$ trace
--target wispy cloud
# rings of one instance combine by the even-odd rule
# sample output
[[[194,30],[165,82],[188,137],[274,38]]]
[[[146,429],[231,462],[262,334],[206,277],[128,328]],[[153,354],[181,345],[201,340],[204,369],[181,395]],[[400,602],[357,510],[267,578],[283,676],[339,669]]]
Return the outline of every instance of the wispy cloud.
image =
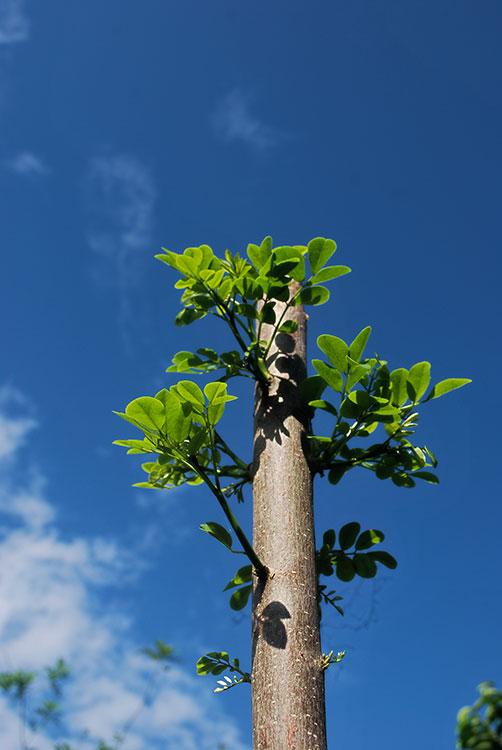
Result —
[[[236,750],[245,748],[235,724],[215,711],[207,683],[198,685],[197,678],[176,665],[160,679],[144,704],[145,691],[152,676],[152,662],[141,654],[131,636],[133,622],[116,603],[119,587],[136,575],[137,554],[121,547],[115,540],[98,537],[63,537],[57,525],[57,517],[53,507],[44,495],[45,485],[41,482],[25,487],[10,481],[16,466],[0,470],[0,510],[9,510],[10,522],[0,528],[0,671],[17,669],[38,670],[62,657],[72,666],[72,679],[65,693],[64,719],[57,738],[27,732],[26,743],[41,750],[53,749],[55,739],[77,745],[82,750],[95,750],[98,738],[110,739],[136,715],[122,750],[164,750],[168,746],[181,750],[215,750],[220,742]],[[4,698],[0,695],[0,722],[2,726],[2,747],[15,748],[19,743],[19,719]],[[4,439],[8,455],[14,455],[19,443],[7,435]]]
[[[136,157],[124,154],[102,156],[92,159],[86,179],[86,191],[90,216],[89,245],[98,261],[95,276],[99,283],[114,286],[119,293],[119,323],[122,335],[126,343],[128,339],[127,329],[131,321],[131,314],[129,294],[141,278],[142,254],[151,247],[154,219],[154,207],[156,195],[154,180],[148,168]]]
[[[11,159],[5,161],[6,168],[18,175],[23,176],[41,176],[46,175],[49,171],[48,167],[41,158],[32,152],[28,151],[21,152]]]
[[[250,98],[237,88],[220,101],[211,117],[211,121],[218,136],[227,141],[240,141],[257,150],[264,150],[273,146],[278,142],[278,134],[250,111]]]
[[[37,426],[37,422],[33,417],[26,414],[27,402],[23,395],[16,389],[10,386],[3,385],[0,389],[0,461],[12,457],[25,441],[28,434],[33,428]],[[23,413],[21,416],[17,413],[21,407]]]
[[[26,41],[29,36],[30,25],[24,11],[24,0],[0,0],[0,45],[8,45]]]

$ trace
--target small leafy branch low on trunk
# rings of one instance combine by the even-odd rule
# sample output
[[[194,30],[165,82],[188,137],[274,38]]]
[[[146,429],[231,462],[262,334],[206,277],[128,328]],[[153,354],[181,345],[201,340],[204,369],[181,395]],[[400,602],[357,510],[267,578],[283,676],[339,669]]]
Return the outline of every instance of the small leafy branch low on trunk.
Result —
[[[237,658],[230,662],[227,652],[211,652],[198,661],[198,673],[218,675],[228,669],[235,676],[221,679],[216,692],[244,682],[252,682],[254,750],[296,747],[314,750],[326,749],[324,693],[324,670],[344,656],[321,653],[320,606],[327,603],[343,615],[339,596],[320,579],[335,574],[340,581],[374,577],[380,565],[393,569],[398,563],[388,552],[374,548],[384,540],[384,533],[375,529],[363,530],[357,521],[323,533],[321,546],[316,549],[313,516],[312,478],[325,475],[336,486],[352,468],[364,469],[401,487],[413,488],[417,480],[437,484],[436,459],[429,447],[416,445],[413,438],[422,405],[467,383],[468,379],[447,379],[430,388],[430,364],[426,362],[392,370],[379,355],[363,356],[372,329],[367,325],[350,344],[329,332],[316,339],[320,354],[312,360],[314,375],[307,372],[305,307],[326,304],[331,293],[324,284],[351,272],[346,265],[327,265],[337,248],[333,239],[315,238],[306,246],[273,246],[270,236],[259,245],[249,244],[246,257],[227,251],[218,258],[209,246],[189,247],[181,254],[167,250],[156,257],[177,272],[182,308],[174,323],[182,327],[211,314],[224,323],[236,348],[220,352],[207,347],[176,353],[167,372],[219,376],[202,388],[192,380],[182,380],[154,395],[136,398],[118,415],[142,431],[142,438],[115,441],[133,454],[150,454],[143,468],[148,478],[136,486],[159,489],[204,483],[217,500],[228,526],[209,520],[200,527],[233,553],[246,555],[250,563],[240,568],[224,589],[233,589],[229,605],[236,611],[244,608],[252,596],[252,670],[242,672]],[[235,399],[228,391],[228,381],[239,376],[255,381],[254,460],[242,460],[218,430],[226,405]],[[245,486],[253,484],[253,541],[240,524],[229,501],[243,502]],[[320,411],[332,418],[329,434],[318,434],[313,422]]]

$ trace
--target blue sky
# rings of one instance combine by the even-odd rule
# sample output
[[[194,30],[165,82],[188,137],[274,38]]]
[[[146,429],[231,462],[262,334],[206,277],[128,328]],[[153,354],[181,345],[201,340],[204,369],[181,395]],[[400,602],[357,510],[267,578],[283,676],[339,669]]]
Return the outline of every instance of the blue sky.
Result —
[[[175,381],[164,372],[176,350],[223,344],[224,331],[205,322],[179,330],[171,324],[179,307],[174,274],[152,257],[162,246],[175,250],[207,242],[218,252],[241,249],[271,233],[276,244],[304,244],[319,234],[338,241],[337,262],[351,266],[353,274],[333,283],[331,303],[311,312],[310,347],[320,333],[329,332],[350,340],[365,324],[374,326],[370,346],[395,367],[431,360],[433,378],[471,377],[472,385],[426,406],[418,437],[438,454],[441,485],[405,490],[355,472],[336,487],[315,480],[319,531],[354,520],[386,532],[385,548],[397,557],[400,566],[369,581],[337,585],[345,600],[346,618],[326,611],[323,622],[324,650],[348,650],[345,660],[326,674],[329,743],[344,748],[453,748],[456,710],[475,699],[475,685],[486,679],[502,682],[500,551],[499,422],[500,229],[502,9],[499,0],[305,2],[277,0],[271,2],[123,0],[0,1],[0,208],[1,266],[0,460],[1,560],[0,669],[39,667],[63,656],[75,667],[66,707],[70,733],[89,727],[95,736],[111,737],[135,710],[147,667],[137,649],[160,637],[176,646],[181,657],[133,728],[127,749],[251,748],[248,687],[213,696],[211,678],[195,678],[193,664],[204,651],[225,649],[249,663],[249,617],[231,612],[221,590],[234,572],[233,558],[197,528],[201,521],[223,521],[211,497],[201,487],[161,494],[131,488],[142,470],[111,441],[131,434],[111,411]],[[227,407],[224,429],[243,456],[251,456],[251,391],[237,383],[238,400]],[[0,723],[9,750],[18,748],[16,718],[2,701]],[[250,524],[250,497],[239,513]],[[50,747],[49,738],[38,738],[40,750]]]

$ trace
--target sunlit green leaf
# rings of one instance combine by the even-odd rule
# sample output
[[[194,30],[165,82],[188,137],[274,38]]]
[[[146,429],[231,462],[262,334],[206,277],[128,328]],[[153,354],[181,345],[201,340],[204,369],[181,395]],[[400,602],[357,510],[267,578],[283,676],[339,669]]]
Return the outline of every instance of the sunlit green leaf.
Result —
[[[418,402],[427,389],[430,381],[430,363],[425,361],[415,364],[410,368],[408,376],[408,382],[412,390],[408,395],[413,402]]]
[[[311,240],[308,245],[308,254],[311,271],[312,274],[316,274],[325,264],[334,253],[336,250],[336,244],[333,240],[320,237]]]
[[[189,324],[198,319],[202,318],[206,313],[203,311],[197,310],[192,307],[184,308],[175,318],[174,322],[176,326],[180,327]]]
[[[248,585],[234,591],[230,599],[230,605],[232,609],[238,611],[244,608],[248,601],[250,595],[252,591],[252,585]]]
[[[408,398],[407,386],[408,378],[408,371],[404,368],[399,368],[391,372],[390,376],[392,395],[392,403],[397,406],[400,406],[404,404]]]
[[[348,346],[342,339],[332,335],[324,334],[318,337],[317,342],[319,347],[327,356],[332,365],[342,372],[346,371],[348,367],[347,358],[348,350]]]
[[[338,416],[337,410],[334,405],[329,402],[325,400],[313,400],[309,402],[309,406],[316,408],[319,408],[330,413],[334,416]]]
[[[252,578],[252,565],[246,565],[238,570],[234,577],[230,580],[226,587],[222,590],[225,591],[245,583],[251,582]]]
[[[182,380],[176,384],[176,389],[182,398],[200,407],[206,403],[202,391],[197,384],[191,381]]]
[[[347,274],[351,272],[351,270],[348,266],[340,265],[338,266],[330,266],[323,268],[316,273],[311,280],[313,284],[324,283]]]
[[[332,367],[321,360],[315,359],[311,362],[318,373],[332,389],[338,392],[341,392],[343,387],[343,377],[339,370]]]
[[[434,473],[427,471],[423,471],[414,471],[412,475],[414,478],[418,478],[422,479],[427,482],[433,484],[439,484],[440,482],[438,477]]]
[[[358,334],[354,340],[350,345],[349,350],[349,354],[351,358],[357,362],[359,362],[361,358],[365,348],[367,342],[372,330],[370,326],[367,326]]]
[[[308,286],[303,288],[295,298],[295,305],[303,304],[304,305],[320,305],[325,303],[329,300],[330,294],[329,290],[323,286],[315,285],[317,286]]]
[[[160,430],[164,427],[165,419],[164,407],[162,403],[155,398],[144,396],[134,400],[127,405],[125,411],[127,416],[139,422],[149,429]]]
[[[425,400],[427,401],[431,399],[437,398],[451,391],[459,388],[473,381],[469,379],[465,379],[453,378],[444,380],[435,385]]]
[[[156,398],[163,403],[165,414],[165,426],[167,434],[174,442],[179,443],[186,439],[189,435],[191,423],[191,404],[182,404],[177,396],[166,389],[162,389],[159,393],[156,394]]]
[[[283,323],[282,323],[278,330],[282,333],[287,333],[291,334],[296,332],[298,328],[298,323],[295,321],[291,320],[287,320]]]

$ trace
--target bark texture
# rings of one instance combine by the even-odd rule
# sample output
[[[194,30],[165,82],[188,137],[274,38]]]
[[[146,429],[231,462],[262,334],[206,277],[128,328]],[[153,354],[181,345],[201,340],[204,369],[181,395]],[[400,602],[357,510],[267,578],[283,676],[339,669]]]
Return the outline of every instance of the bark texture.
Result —
[[[304,419],[300,409],[298,385],[306,375],[306,318],[302,306],[288,310],[288,318],[298,322],[298,330],[294,335],[279,334],[271,347],[268,365],[273,379],[268,386],[257,383],[255,397],[254,477],[253,484],[253,546],[259,558],[270,569],[266,582],[255,580],[253,596],[253,655],[252,678],[253,713],[253,750],[326,750],[324,674],[321,668],[321,652],[315,565],[315,544],[313,514],[312,479],[308,463]],[[266,326],[261,338],[271,334],[271,326]]]

